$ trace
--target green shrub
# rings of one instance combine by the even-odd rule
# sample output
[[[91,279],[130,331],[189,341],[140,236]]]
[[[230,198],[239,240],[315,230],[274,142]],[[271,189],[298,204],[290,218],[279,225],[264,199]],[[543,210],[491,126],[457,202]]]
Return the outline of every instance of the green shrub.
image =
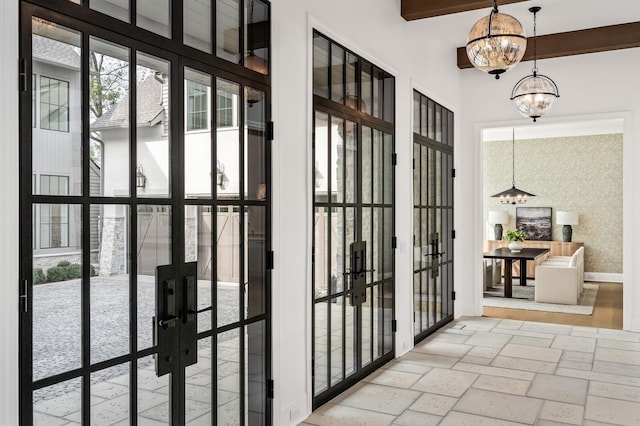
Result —
[[[34,269],[33,270],[33,283],[34,285],[39,284],[46,282],[46,277],[44,273],[42,268],[36,268]]]
[[[80,264],[74,263],[75,264],[71,264],[66,267],[66,271],[67,279],[81,278],[82,274],[82,269]]]
[[[47,270],[47,282],[56,282],[80,278],[82,277],[82,268],[80,264],[75,263],[71,264],[70,262],[66,261],[60,261],[58,265]],[[91,272],[95,277],[95,269],[91,268]]]
[[[67,278],[67,266],[55,266],[47,270],[47,282],[54,282],[65,281]]]
[[[94,266],[92,265],[90,265],[90,276],[92,277],[97,276],[97,272]]]

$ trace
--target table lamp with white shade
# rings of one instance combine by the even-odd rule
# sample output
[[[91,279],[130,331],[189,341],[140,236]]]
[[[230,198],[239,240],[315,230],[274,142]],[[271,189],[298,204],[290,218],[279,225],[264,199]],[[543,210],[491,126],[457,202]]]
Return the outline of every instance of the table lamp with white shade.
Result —
[[[503,229],[502,225],[509,223],[509,216],[508,212],[504,211],[488,211],[488,222],[490,225],[494,225],[494,236],[495,240],[502,240],[502,235]]]
[[[563,242],[571,242],[572,238],[572,225],[578,225],[578,213],[571,211],[557,211],[556,216],[556,223],[559,225],[563,225]]]

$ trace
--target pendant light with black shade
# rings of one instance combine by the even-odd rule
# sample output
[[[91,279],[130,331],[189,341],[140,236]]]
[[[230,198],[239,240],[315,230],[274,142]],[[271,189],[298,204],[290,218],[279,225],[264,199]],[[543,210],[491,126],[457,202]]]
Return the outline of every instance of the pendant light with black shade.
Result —
[[[499,197],[502,204],[511,204],[513,205],[526,203],[528,198],[536,195],[527,192],[520,189],[516,188],[515,183],[515,131],[516,130],[512,129],[512,187],[509,189],[496,194],[491,197]]]

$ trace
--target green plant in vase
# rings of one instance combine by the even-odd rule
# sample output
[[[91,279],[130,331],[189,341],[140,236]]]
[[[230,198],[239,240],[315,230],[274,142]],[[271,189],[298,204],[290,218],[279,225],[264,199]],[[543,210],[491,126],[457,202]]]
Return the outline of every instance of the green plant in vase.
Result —
[[[526,235],[523,231],[515,229],[517,230],[511,230],[507,231],[503,237],[503,240],[510,241],[509,246],[508,246],[511,251],[516,253],[521,251],[523,247],[523,242],[525,239]]]

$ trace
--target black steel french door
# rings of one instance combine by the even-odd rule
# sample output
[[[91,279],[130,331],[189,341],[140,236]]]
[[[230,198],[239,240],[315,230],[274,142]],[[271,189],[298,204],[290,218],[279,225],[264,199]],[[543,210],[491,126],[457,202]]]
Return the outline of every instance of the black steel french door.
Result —
[[[453,302],[454,298],[453,277],[453,180],[454,176],[453,161],[453,113],[418,92],[414,90],[414,131],[413,135],[414,203],[414,265],[413,269],[414,285],[414,334],[416,343],[453,319]]]
[[[21,262],[21,424],[76,424],[271,425],[271,251],[270,154],[269,3],[257,0],[218,3],[96,0],[82,2],[33,0],[21,2]]]
[[[314,164],[313,267],[313,403],[315,408],[344,390],[394,356],[393,320],[394,312],[394,77],[316,32],[314,36],[314,115],[313,160]]]

